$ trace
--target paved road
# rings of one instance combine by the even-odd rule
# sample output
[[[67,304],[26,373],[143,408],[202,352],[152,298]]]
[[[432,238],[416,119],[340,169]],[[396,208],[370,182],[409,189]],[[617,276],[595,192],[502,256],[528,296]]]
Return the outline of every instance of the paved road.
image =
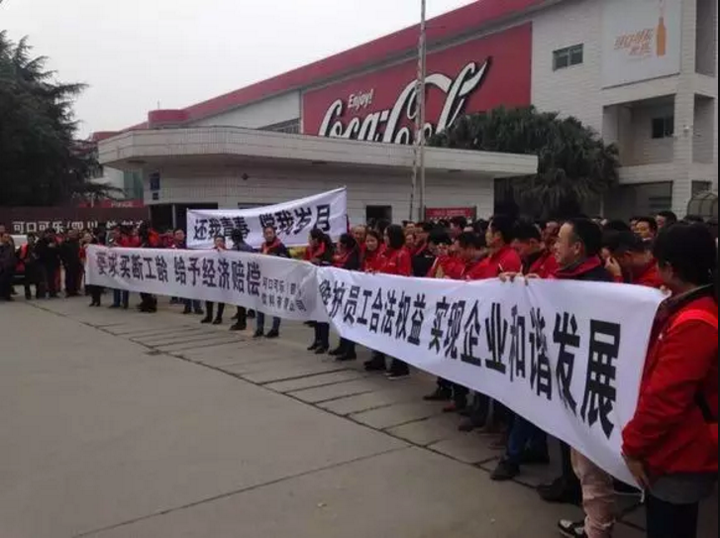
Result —
[[[341,365],[305,352],[309,329],[298,324],[284,327],[282,340],[255,342],[246,334],[230,334],[225,327],[208,327],[165,304],[157,315],[87,308],[85,298],[36,303],[0,304],[0,538],[90,537],[95,538],[431,538],[489,538],[554,537],[557,518],[579,516],[578,508],[547,505],[538,499],[532,487],[554,473],[552,468],[529,469],[513,483],[495,484],[487,477],[500,453],[491,448],[492,437],[457,432],[457,417],[442,414],[439,405],[420,401],[420,396],[432,388],[432,380],[420,374],[399,383],[363,373],[357,364]],[[621,502],[626,513],[616,538],[640,538],[643,513],[630,498]],[[717,536],[717,508],[703,511],[704,538]]]

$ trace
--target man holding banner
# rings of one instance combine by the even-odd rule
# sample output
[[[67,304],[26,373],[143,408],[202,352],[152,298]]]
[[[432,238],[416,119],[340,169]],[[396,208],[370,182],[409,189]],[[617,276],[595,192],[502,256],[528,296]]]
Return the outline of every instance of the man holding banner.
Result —
[[[275,228],[269,225],[264,227],[263,234],[265,240],[261,247],[261,251],[263,255],[285,258],[290,258],[289,250],[280,240],[277,236]],[[254,335],[255,339],[264,336],[270,339],[279,337],[279,330],[281,322],[281,318],[277,316],[272,317],[272,329],[266,334],[264,334],[265,313],[258,310],[256,317],[256,330]]]

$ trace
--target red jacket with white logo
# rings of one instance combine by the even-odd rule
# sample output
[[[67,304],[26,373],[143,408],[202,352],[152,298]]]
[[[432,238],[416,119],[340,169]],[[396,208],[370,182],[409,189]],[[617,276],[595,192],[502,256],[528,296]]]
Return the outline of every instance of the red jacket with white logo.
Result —
[[[555,276],[559,268],[557,261],[553,254],[548,250],[542,250],[534,259],[532,258],[523,263],[523,273],[526,275],[536,275],[543,279],[551,278]]]
[[[384,253],[383,257],[383,261],[378,272],[386,274],[405,276],[409,276],[412,274],[411,257],[410,252],[404,247],[397,249],[392,249],[388,248]]]
[[[464,280],[479,280],[495,278],[501,274],[506,272],[519,273],[522,271],[522,264],[519,256],[515,250],[508,246],[505,246],[493,254],[481,260],[474,265],[467,268],[463,275]]]
[[[639,401],[633,418],[625,427],[623,433],[623,451],[627,456],[644,461],[650,474],[655,477],[667,474],[707,472],[715,474],[718,470],[717,419],[718,401],[718,311],[716,302],[706,291],[675,300],[671,299],[662,305],[656,318],[641,385]],[[706,417],[708,411],[714,415],[714,426],[711,417]]]

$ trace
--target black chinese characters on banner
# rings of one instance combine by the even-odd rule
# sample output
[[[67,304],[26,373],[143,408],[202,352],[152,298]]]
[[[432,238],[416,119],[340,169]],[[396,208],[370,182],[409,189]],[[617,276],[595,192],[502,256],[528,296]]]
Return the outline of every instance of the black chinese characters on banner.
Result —
[[[159,253],[155,255],[140,255],[111,250],[107,251],[98,251],[95,258],[98,275],[125,281],[130,285],[144,283],[156,282],[189,288],[201,288],[219,289],[255,298],[263,305],[273,309],[290,313],[308,311],[297,283],[280,279],[263,276],[261,262],[200,255],[182,255],[166,252]],[[182,296],[182,292],[178,290],[177,295]]]
[[[371,289],[323,279],[319,285],[320,297],[332,319],[357,330],[365,330],[371,342],[373,336],[383,335],[397,342],[421,347],[443,359],[456,360],[483,369],[490,375],[506,376],[512,383],[527,382],[534,396],[550,401],[557,397],[569,411],[591,428],[599,426],[606,438],[610,438],[615,428],[612,417],[616,401],[616,363],[620,349],[621,325],[594,319],[587,320],[589,331],[582,331],[575,314],[568,312],[557,313],[553,325],[549,325],[541,308],[532,308],[527,315],[521,314],[517,305],[510,305],[494,302],[486,307],[478,300],[450,300],[443,296],[432,305],[427,304],[427,294],[419,292],[411,296],[402,290],[377,288]],[[588,361],[583,393],[575,396],[572,387],[576,355],[585,349]],[[550,340],[557,355],[551,356]],[[589,335],[588,342],[580,341],[585,334]]]
[[[191,231],[193,242],[210,241],[219,236],[230,238],[233,230],[239,230],[243,233],[243,237],[248,237],[252,231],[260,235],[265,227],[273,227],[280,236],[298,235],[309,232],[311,228],[318,228],[325,232],[331,231],[330,218],[330,204],[319,204],[313,207],[298,207],[292,210],[283,210],[272,213],[260,214],[257,219],[259,230],[253,230],[245,217],[201,218],[196,220]]]

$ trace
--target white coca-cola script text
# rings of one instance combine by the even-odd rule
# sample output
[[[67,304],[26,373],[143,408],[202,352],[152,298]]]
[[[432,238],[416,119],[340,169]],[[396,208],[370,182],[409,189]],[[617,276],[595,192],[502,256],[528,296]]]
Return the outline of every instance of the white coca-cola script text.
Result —
[[[346,103],[341,99],[335,100],[326,111],[317,136],[345,138],[368,141],[411,144],[416,136],[411,126],[414,125],[417,112],[417,83],[413,79],[402,90],[392,108],[371,112],[363,117],[357,115],[342,119],[346,112],[357,114],[372,104],[375,90],[352,94]],[[434,123],[430,120],[424,124],[425,136],[444,131],[463,112],[469,97],[480,88],[490,68],[493,59],[489,58],[481,65],[473,61],[465,65],[454,79],[440,73],[431,73],[426,78],[426,93],[436,87],[446,96],[439,116]]]

